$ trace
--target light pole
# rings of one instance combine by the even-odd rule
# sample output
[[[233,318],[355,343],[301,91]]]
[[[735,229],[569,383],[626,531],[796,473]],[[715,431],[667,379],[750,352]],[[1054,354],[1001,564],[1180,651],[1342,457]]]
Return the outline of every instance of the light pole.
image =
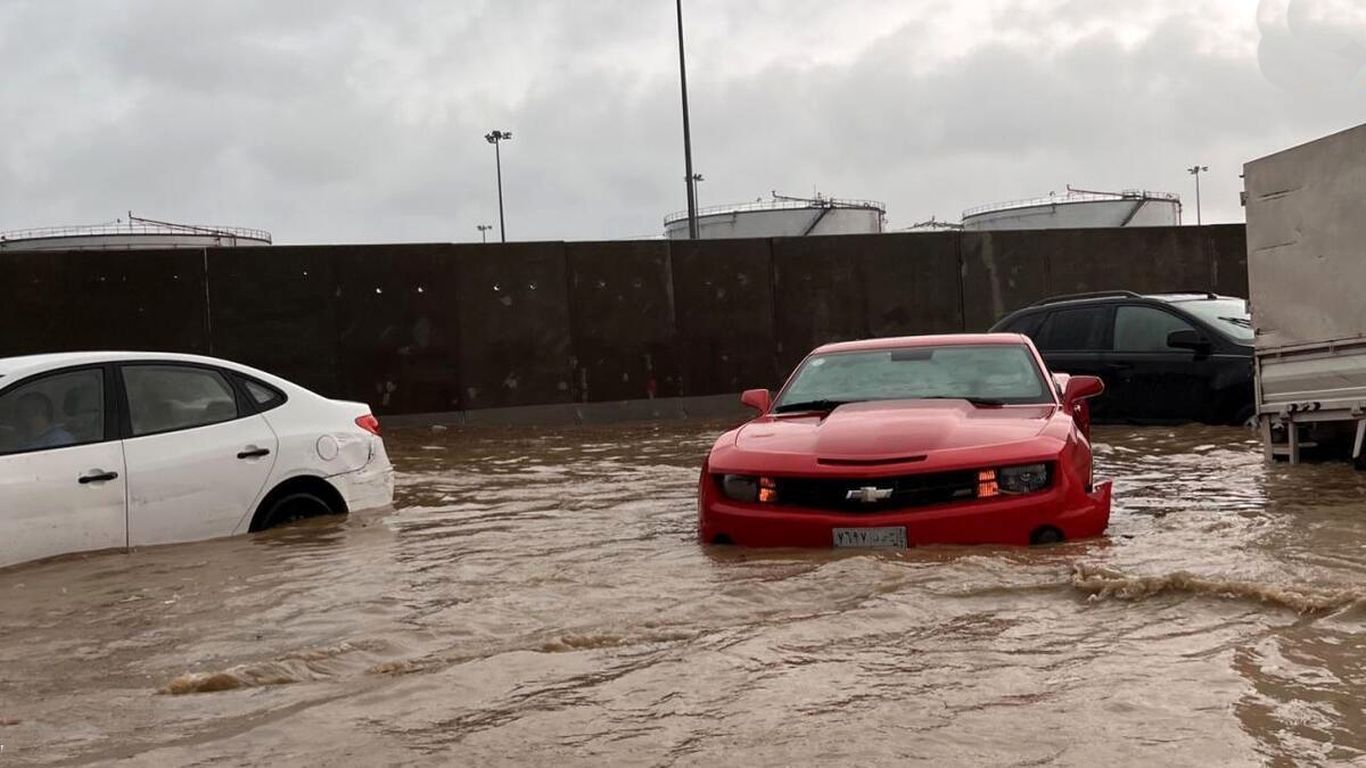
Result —
[[[504,140],[512,140],[512,133],[504,131],[495,130],[484,136],[487,142],[494,145],[496,161],[500,223],[500,235],[502,242],[506,243],[506,238],[501,172],[500,142]]]
[[[1195,177],[1197,202],[1197,226],[1202,226],[1201,202],[1200,181],[1200,174],[1209,170],[1207,166],[1201,166],[1197,165],[1185,170]]]
[[[700,209],[700,197],[697,185],[705,180],[704,175],[697,173],[691,177],[692,183],[692,192],[694,204]]]
[[[683,133],[685,157],[685,179],[688,205],[689,233],[690,239],[698,239],[698,227],[696,215],[696,200],[695,181],[692,163],[690,133],[683,26],[681,4],[683,0],[676,0],[679,56],[680,62],[680,78],[682,102]]]
[[[486,234],[488,230],[492,229],[492,225],[482,224],[478,224],[477,227],[481,234],[481,241],[486,244],[487,240],[487,236]]]

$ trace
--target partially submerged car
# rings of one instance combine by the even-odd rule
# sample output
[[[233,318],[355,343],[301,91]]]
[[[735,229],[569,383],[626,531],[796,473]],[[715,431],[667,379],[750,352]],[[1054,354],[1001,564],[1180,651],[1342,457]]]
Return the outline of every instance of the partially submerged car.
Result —
[[[393,472],[374,416],[365,404],[331,400],[270,374],[224,360],[189,355],[109,352],[58,354],[0,359],[0,567],[60,554],[206,539],[268,528],[297,518],[352,512],[389,505],[393,495]]]
[[[1255,420],[1252,350],[1254,331],[1245,299],[1202,292],[1142,295],[1124,290],[1051,297],[1003,317],[991,330],[1029,335],[1038,347],[1048,367],[1074,375],[1096,375],[1106,382],[1106,394],[1095,403],[1093,415],[1097,421],[1145,423],[1199,423],[1245,425]]]
[[[1084,402],[1104,390],[1096,377],[1051,375],[1030,340],[1020,334],[977,334],[877,339],[826,345],[810,352],[775,398],[766,390],[745,391],[742,401],[760,412],[755,419],[720,436],[703,465],[699,487],[699,538],[703,543],[797,547],[904,547],[928,544],[1038,544],[1098,536],[1108,527],[1112,484],[1095,481]]]

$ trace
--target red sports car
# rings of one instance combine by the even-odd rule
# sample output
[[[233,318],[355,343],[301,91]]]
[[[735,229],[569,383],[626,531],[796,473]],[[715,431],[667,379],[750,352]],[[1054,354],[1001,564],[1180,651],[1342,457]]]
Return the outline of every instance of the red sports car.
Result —
[[[1103,392],[1103,383],[1096,377],[1051,375],[1028,337],[1015,334],[976,334],[878,339],[825,345],[810,353],[774,399],[768,390],[745,391],[742,402],[761,411],[758,417],[718,438],[703,466],[699,490],[699,537],[703,543],[801,547],[904,547],[928,544],[1039,544],[1101,535],[1107,527],[1111,503],[1110,482],[1094,482],[1086,400]]]

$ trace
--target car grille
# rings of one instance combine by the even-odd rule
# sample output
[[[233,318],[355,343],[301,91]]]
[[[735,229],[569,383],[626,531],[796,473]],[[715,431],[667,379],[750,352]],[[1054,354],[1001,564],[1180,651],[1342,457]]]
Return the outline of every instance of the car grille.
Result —
[[[877,478],[776,478],[777,504],[850,512],[873,512],[946,503],[976,499],[978,490],[978,471],[971,470]],[[866,502],[860,493],[853,499],[848,498],[850,491],[860,492],[864,487],[884,492],[890,489],[892,494],[884,498]]]

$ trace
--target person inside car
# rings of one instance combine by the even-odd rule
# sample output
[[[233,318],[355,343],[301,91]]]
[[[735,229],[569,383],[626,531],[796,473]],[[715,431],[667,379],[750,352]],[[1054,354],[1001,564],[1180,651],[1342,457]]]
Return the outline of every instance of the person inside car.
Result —
[[[21,396],[16,405],[16,415],[21,436],[20,443],[22,450],[30,450],[56,448],[76,444],[76,439],[60,424],[55,423],[53,404],[47,396],[39,392],[30,392]]]

